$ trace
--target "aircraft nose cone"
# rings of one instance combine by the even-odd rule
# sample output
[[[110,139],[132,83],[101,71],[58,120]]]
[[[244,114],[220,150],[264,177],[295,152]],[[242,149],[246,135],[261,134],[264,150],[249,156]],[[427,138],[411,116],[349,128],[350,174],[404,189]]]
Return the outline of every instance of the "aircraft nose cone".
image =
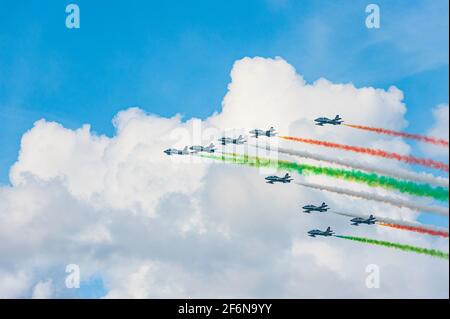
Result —
[[[164,150],[164,154],[165,152],[168,156],[170,152],[169,150],[168,150]]]

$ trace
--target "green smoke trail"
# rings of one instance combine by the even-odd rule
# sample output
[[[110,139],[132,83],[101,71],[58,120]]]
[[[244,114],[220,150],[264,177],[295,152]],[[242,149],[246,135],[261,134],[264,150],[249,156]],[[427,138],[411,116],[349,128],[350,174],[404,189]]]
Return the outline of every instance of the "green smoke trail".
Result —
[[[409,181],[404,181],[391,177],[379,175],[375,173],[368,173],[357,170],[350,170],[337,168],[317,166],[267,158],[229,153],[225,153],[221,156],[206,154],[200,154],[197,156],[218,160],[225,162],[255,167],[265,167],[296,172],[302,175],[310,175],[308,174],[321,175],[343,179],[349,181],[363,183],[373,187],[382,187],[386,189],[394,189],[412,195],[433,198],[442,201],[449,201],[449,192],[447,188],[441,187],[433,187],[427,184],[419,184]]]
[[[384,241],[380,241],[378,240],[360,237],[348,236],[339,235],[335,235],[335,237],[350,240],[356,241],[364,243],[383,246],[391,248],[399,249],[405,251],[414,252],[416,253],[429,255],[435,257],[446,259],[449,260],[449,254],[438,250],[424,248],[413,246],[403,244]]]

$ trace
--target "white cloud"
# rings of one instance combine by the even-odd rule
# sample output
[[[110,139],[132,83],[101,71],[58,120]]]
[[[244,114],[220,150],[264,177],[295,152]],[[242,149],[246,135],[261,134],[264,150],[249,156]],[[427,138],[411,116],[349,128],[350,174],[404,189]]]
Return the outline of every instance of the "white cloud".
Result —
[[[53,289],[52,284],[52,280],[49,280],[45,281],[41,281],[37,283],[33,290],[32,294],[32,298],[35,299],[48,299],[52,297]]]
[[[23,271],[18,270],[17,272],[9,272],[6,270],[0,270],[0,298],[18,298],[27,293],[27,290],[30,283],[29,276]]]
[[[433,109],[433,114],[434,122],[431,128],[427,131],[427,135],[441,139],[448,140],[449,134],[449,104],[441,104]],[[438,156],[443,157],[448,159],[449,154],[448,149],[444,147],[427,144],[423,144],[421,148],[431,156]]]
[[[448,262],[439,259],[377,247],[371,247],[335,238],[309,238],[305,233],[310,229],[331,226],[338,232],[394,240],[426,247],[431,246],[448,251],[448,241],[374,227],[351,227],[345,218],[331,214],[300,214],[300,204],[326,202],[340,210],[353,210],[359,213],[376,212],[385,216],[414,219],[417,214],[383,205],[310,190],[294,185],[268,185],[263,182],[264,172],[253,169],[176,156],[168,157],[162,151],[167,148],[212,141],[224,129],[274,126],[282,132],[352,144],[391,148],[407,153],[411,149],[402,140],[362,133],[343,127],[316,127],[310,122],[315,116],[340,114],[345,120],[375,125],[383,123],[393,129],[402,129],[406,124],[402,92],[393,87],[386,91],[372,88],[357,88],[350,84],[335,84],[323,79],[308,85],[284,59],[245,58],[233,64],[232,78],[220,112],[203,121],[192,119],[183,122],[179,116],[164,118],[147,114],[136,107],[123,111],[114,118],[116,133],[112,138],[94,135],[87,124],[78,130],[70,130],[56,123],[40,120],[23,136],[19,158],[10,171],[11,187],[0,187],[0,256],[0,275],[9,284],[0,290],[3,296],[59,296],[64,278],[50,275],[70,263],[79,264],[83,280],[100,273],[108,291],[107,297],[359,297],[448,297],[448,272]],[[365,267],[373,262],[379,265],[384,277],[382,288],[375,291],[365,288]],[[331,184],[344,183],[328,178],[307,177],[311,180]],[[331,151],[287,142],[292,147],[306,148],[319,152]],[[377,158],[377,164],[395,166],[399,164]],[[361,155],[352,155],[371,162],[375,160]],[[362,185],[348,185],[360,190]]]

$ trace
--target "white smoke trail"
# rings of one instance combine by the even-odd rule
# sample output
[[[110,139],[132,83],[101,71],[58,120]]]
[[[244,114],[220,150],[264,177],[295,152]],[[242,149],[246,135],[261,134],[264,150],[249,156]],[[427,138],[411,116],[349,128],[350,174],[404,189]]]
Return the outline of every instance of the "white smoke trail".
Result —
[[[294,182],[299,185],[315,189],[323,190],[340,194],[346,195],[363,199],[376,201],[381,202],[402,208],[403,207],[413,210],[421,212],[428,212],[437,214],[449,217],[449,211],[448,207],[430,206],[414,203],[410,201],[369,193],[365,192],[361,192],[340,188],[305,182]]]
[[[311,153],[311,152],[282,148],[272,147],[268,145],[264,146],[256,144],[252,144],[251,146],[258,148],[282,153],[295,156],[336,164],[352,168],[381,174],[412,181],[431,184],[436,186],[449,187],[449,179],[436,177],[428,174],[422,174],[411,172],[382,168],[362,163],[356,160],[342,159],[337,158],[325,155]]]

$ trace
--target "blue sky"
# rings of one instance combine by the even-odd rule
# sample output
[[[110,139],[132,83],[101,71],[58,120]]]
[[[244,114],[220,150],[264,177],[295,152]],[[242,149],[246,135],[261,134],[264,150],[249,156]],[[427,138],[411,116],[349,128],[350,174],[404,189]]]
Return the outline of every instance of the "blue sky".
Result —
[[[81,29],[71,31],[65,27],[65,6],[71,2],[1,0],[0,21],[0,97],[1,117],[0,138],[1,156],[0,183],[8,183],[8,170],[17,157],[21,135],[39,118],[57,121],[72,129],[89,122],[95,132],[113,135],[111,118],[120,110],[130,106],[138,106],[151,113],[167,116],[180,113],[188,117],[205,117],[220,108],[233,62],[245,56],[284,57],[309,82],[323,76],[335,82],[352,82],[359,87],[368,85],[385,88],[395,85],[404,91],[411,131],[420,132],[427,128],[430,109],[439,103],[448,103],[448,1],[378,1],[381,11],[381,30],[364,28],[366,1],[291,1],[287,0],[247,1],[131,1],[121,2],[76,0],[81,10]]]

